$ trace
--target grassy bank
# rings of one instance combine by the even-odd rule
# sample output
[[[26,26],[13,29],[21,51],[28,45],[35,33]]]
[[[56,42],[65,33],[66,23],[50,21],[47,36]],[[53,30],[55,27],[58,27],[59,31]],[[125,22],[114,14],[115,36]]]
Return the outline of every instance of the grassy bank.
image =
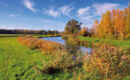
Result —
[[[43,60],[46,64],[47,62],[47,61],[52,58],[50,58],[46,56],[41,52],[40,51],[35,49],[36,50],[32,50],[22,45],[17,42],[16,37],[0,37],[0,80],[58,80],[56,79],[60,80],[64,80],[68,79],[67,80],[71,79],[71,75],[70,73],[60,72],[62,73],[57,73],[52,75],[48,74],[41,74],[36,71],[35,72],[34,66],[42,67],[43,65]]]
[[[130,49],[130,41],[120,40],[115,40],[105,39],[101,39],[88,37],[79,36],[78,39],[81,41],[85,41],[89,42],[100,43],[98,42],[103,43],[109,43],[116,46],[127,47],[129,47]]]

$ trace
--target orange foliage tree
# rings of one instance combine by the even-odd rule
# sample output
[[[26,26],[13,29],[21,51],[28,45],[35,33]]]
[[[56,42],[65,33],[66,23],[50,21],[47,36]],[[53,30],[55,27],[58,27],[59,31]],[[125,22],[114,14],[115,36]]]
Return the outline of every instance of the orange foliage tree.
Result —
[[[96,20],[95,19],[93,27],[90,29],[90,35],[95,37],[95,36],[97,32],[98,21]]]
[[[102,15],[102,17],[100,23],[97,25],[96,26],[96,28],[94,28],[95,26],[93,27],[91,29],[90,32],[93,32],[91,30],[95,30],[93,31],[96,33],[92,33],[97,37],[102,38],[110,38],[119,39],[121,40],[125,38],[130,39],[130,5],[129,7],[124,9],[125,10],[119,10],[121,9],[114,10],[114,9],[110,12],[111,11],[106,11],[106,13]],[[95,21],[94,24],[95,25]]]

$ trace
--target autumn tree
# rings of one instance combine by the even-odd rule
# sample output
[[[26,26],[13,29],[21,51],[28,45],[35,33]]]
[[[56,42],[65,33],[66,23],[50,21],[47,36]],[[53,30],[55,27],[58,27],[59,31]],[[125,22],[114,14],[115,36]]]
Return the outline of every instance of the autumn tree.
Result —
[[[115,24],[116,18],[116,10],[114,8],[112,11],[112,33],[114,34],[114,38],[116,38],[117,34],[117,32]]]
[[[97,28],[98,24],[99,24],[97,20],[96,21],[95,19],[94,24],[90,30],[89,32],[90,36],[94,36],[95,37],[97,33]]]
[[[130,39],[130,5],[129,3],[128,9],[126,11],[126,27],[127,29],[126,34],[126,38]]]
[[[110,38],[112,37],[112,33],[111,35],[112,31],[111,33],[112,29],[112,26],[111,13],[110,11],[107,11],[105,15],[104,23],[105,31],[106,36]]]
[[[111,34],[112,26],[111,13],[112,12],[108,11],[104,14],[103,15],[101,21],[97,28],[97,30],[98,36],[104,38],[113,36]]]
[[[115,24],[114,28],[115,32],[115,38],[117,38],[121,35],[118,34],[121,33],[122,24],[121,23],[121,14],[122,14],[120,10],[121,9],[117,9],[116,11]]]
[[[104,26],[105,20],[105,14],[103,14],[99,25],[97,26],[97,30],[96,37],[103,38],[105,38],[106,34],[106,27]]]
[[[114,28],[115,38],[117,39],[121,39],[122,40],[123,39],[125,34],[126,34],[127,30],[127,25],[126,27],[127,21],[126,22],[128,14],[127,12],[127,8],[123,11],[119,9],[116,10],[115,20],[114,18],[115,25],[113,26]]]

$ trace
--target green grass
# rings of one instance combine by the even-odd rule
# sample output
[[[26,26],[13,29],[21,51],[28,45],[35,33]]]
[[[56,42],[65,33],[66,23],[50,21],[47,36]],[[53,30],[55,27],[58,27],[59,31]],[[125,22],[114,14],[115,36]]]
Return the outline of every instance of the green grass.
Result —
[[[0,34],[0,37],[15,37],[20,36],[24,36],[26,34]]]
[[[126,47],[130,47],[130,39],[129,41],[121,40],[117,40],[103,39],[93,38],[80,36],[77,38],[80,39],[82,41],[93,42],[97,42],[95,43],[99,42],[104,43],[108,43],[112,44],[116,46]]]
[[[39,73],[32,67],[37,66],[40,68],[42,68],[43,64],[42,65],[43,61],[46,62],[50,59],[50,58],[46,56],[38,50],[32,50],[22,45],[17,42],[16,37],[0,37],[0,80],[68,80],[72,79],[72,75],[70,73],[64,72],[56,73],[52,75],[53,74],[45,74]]]
[[[22,36],[31,35],[35,37],[42,37],[47,36],[49,35],[45,35],[39,34],[40,35],[34,34],[0,34],[0,37],[15,37]]]

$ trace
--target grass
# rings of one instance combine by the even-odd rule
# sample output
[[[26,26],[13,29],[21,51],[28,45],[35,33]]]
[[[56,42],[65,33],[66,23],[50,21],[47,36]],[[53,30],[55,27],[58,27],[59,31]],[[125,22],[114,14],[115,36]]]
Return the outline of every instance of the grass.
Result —
[[[0,37],[15,37],[20,36],[24,36],[26,34],[0,34]]]
[[[89,42],[100,43],[98,42],[103,43],[109,43],[115,45],[115,46],[128,47],[130,48],[130,41],[121,40],[117,40],[103,39],[93,38],[80,36],[77,38],[81,40],[81,41],[85,41]]]
[[[40,79],[45,80],[68,80],[72,79],[72,74],[65,72],[57,73],[52,75],[46,74],[41,74],[36,71],[35,72],[34,66],[41,67],[44,65],[42,62],[46,62],[51,59],[52,58],[50,58],[46,56],[41,52],[40,51],[35,49],[36,50],[32,50],[22,45],[17,42],[16,37],[0,37],[0,80],[42,80]]]

